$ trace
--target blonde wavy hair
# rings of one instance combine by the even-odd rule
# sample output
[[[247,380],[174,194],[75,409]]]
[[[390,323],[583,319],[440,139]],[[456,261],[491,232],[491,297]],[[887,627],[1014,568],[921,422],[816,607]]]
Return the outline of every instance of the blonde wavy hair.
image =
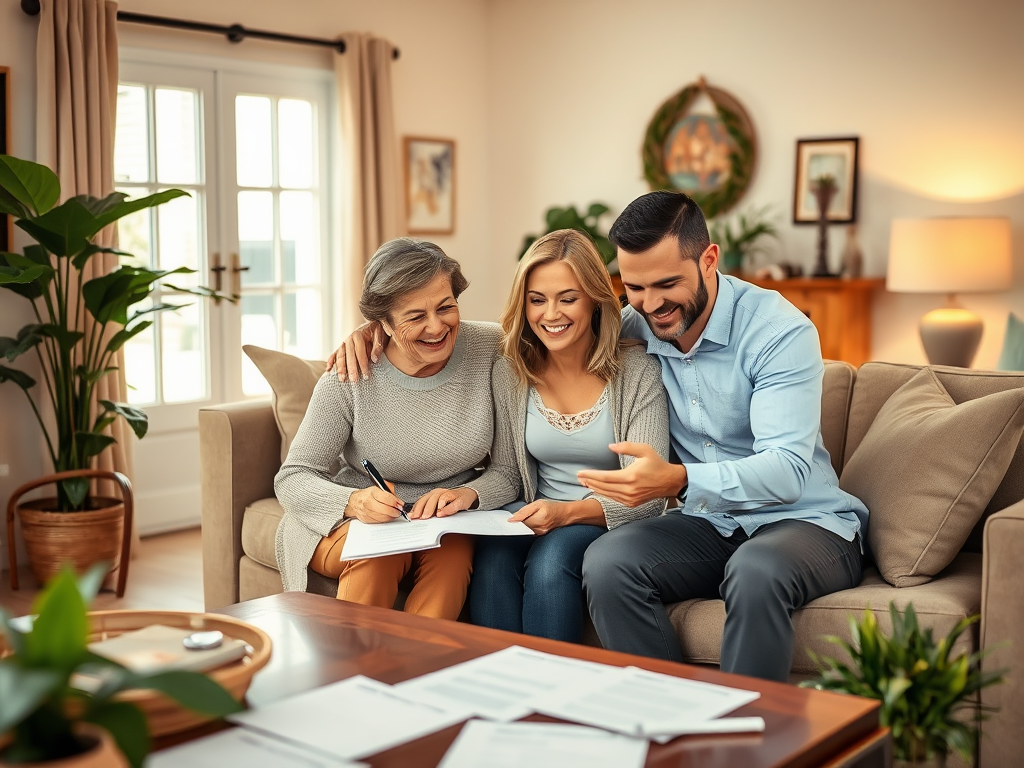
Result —
[[[621,326],[620,304],[614,292],[609,274],[591,238],[578,230],[564,229],[546,234],[533,243],[520,262],[501,320],[504,336],[501,352],[510,362],[523,386],[540,384],[539,375],[547,355],[547,349],[533,331],[526,319],[526,298],[529,276],[537,266],[560,261],[565,262],[573,272],[587,296],[595,303],[598,317],[595,339],[590,349],[587,370],[607,382],[619,374],[621,366],[619,337]]]

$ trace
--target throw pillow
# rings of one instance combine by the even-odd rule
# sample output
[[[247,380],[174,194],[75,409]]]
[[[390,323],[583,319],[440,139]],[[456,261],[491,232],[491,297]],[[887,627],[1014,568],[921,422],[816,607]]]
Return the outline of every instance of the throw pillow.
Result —
[[[1024,431],[1024,387],[955,404],[932,370],[925,367],[886,401],[845,468],[839,486],[862,500],[869,510],[868,542],[884,580],[898,588],[926,583],[954,560],[1003,479]]]
[[[1011,312],[1008,317],[1008,321],[1001,354],[996,369],[1003,371],[1024,371],[1024,321],[1014,313]]]
[[[281,462],[285,461],[289,449],[305,414],[314,389],[325,369],[326,362],[305,360],[288,354],[245,344],[242,349],[270,384],[273,394],[273,411],[281,436]]]

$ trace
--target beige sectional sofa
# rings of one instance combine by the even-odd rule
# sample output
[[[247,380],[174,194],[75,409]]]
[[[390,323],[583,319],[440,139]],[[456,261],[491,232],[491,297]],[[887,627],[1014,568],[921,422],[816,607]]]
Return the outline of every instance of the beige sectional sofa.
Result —
[[[912,601],[922,624],[943,635],[962,617],[980,613],[982,622],[960,638],[962,650],[995,647],[985,666],[1011,669],[1007,683],[984,690],[981,704],[1000,709],[986,724],[978,765],[987,768],[1024,764],[1024,743],[1024,685],[1019,681],[1024,653],[1024,592],[1016,558],[1024,555],[1024,445],[1017,438],[1009,450],[1013,457],[983,516],[952,561],[927,583],[897,588],[885,581],[876,567],[867,567],[861,586],[813,601],[794,614],[797,639],[792,671],[794,680],[811,676],[815,671],[805,649],[832,654],[835,649],[821,638],[826,635],[848,635],[847,617],[871,608],[888,627],[887,606],[891,600],[901,609]],[[273,479],[281,463],[281,436],[271,402],[247,402],[203,409],[200,413],[204,582],[206,608],[210,609],[282,591],[274,554],[274,534],[282,512],[273,492]],[[922,370],[919,366],[867,363],[858,370],[844,363],[828,362],[826,368],[822,405],[822,436],[840,476],[888,399]],[[721,600],[694,600],[674,605],[669,612],[690,662],[717,665],[725,610]],[[956,404],[1024,386],[1024,375],[937,367],[934,374]],[[336,584],[310,571],[309,590],[333,597]],[[896,534],[887,546],[903,547],[902,537]],[[911,464],[922,460],[917,454],[900,458]]]

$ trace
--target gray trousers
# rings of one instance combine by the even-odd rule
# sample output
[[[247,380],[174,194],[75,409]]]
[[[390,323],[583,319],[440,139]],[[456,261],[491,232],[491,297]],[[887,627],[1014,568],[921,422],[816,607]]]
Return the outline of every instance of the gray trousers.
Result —
[[[723,537],[707,519],[673,513],[620,526],[597,539],[585,553],[583,576],[590,613],[602,643],[607,649],[682,662],[682,649],[664,605],[695,598],[723,598],[726,610],[720,665],[723,671],[784,682],[788,679],[793,657],[792,611],[821,596],[859,585],[862,573],[860,546],[809,522],[786,520],[759,527],[749,538],[741,527],[729,538]]]

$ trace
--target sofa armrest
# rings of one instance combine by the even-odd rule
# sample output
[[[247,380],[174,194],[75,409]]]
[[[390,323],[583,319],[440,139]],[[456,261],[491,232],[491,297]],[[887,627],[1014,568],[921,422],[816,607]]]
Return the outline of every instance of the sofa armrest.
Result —
[[[983,726],[984,735],[980,744],[979,768],[994,768],[1016,764],[1024,750],[1024,733],[1019,726],[1024,719],[1024,655],[1024,605],[1021,601],[1021,556],[1024,551],[1024,500],[990,516],[984,528],[982,597],[982,615],[980,631],[980,648],[994,648],[983,661],[984,669],[1010,669],[1005,683],[984,689],[981,693],[982,706],[999,708]]]
[[[203,576],[205,608],[210,611],[239,601],[239,563],[242,556],[241,528],[244,509],[256,500],[274,496],[273,480],[280,467],[280,434],[269,401],[248,401],[200,409],[199,416],[202,515]]]

